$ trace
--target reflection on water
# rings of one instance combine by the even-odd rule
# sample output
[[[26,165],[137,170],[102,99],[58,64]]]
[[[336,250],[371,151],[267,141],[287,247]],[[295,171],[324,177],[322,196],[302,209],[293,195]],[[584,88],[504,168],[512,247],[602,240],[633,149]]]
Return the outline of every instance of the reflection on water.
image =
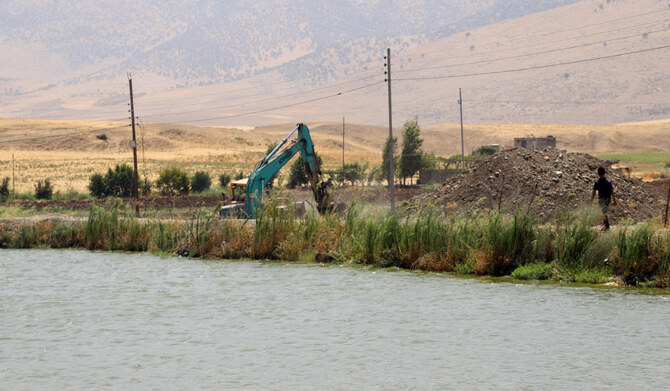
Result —
[[[617,289],[503,283],[431,274],[312,265],[193,260],[146,255],[47,250],[0,251],[0,390],[70,389],[277,389],[404,389],[429,390],[458,389],[669,389],[670,360],[670,297]]]

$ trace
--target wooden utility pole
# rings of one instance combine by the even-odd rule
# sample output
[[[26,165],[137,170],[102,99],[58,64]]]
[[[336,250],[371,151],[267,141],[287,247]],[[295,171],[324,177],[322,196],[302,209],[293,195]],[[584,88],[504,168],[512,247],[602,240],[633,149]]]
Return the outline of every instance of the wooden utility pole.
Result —
[[[135,195],[135,205],[136,217],[139,217],[139,203],[138,180],[137,150],[136,139],[135,123],[134,104],[133,97],[132,78],[130,72],[126,75],[128,76],[130,95],[130,110],[131,116],[132,136],[132,140],[130,144],[133,150],[134,168],[133,188]]]
[[[463,116],[462,99],[461,88],[459,88],[459,99],[458,101],[460,109],[460,126],[461,134],[462,154],[462,172],[465,171],[464,147],[463,128]]]
[[[387,75],[386,81],[388,85],[388,95],[389,117],[389,143],[388,147],[389,169],[388,181],[390,189],[391,197],[391,211],[395,212],[394,182],[393,145],[392,118],[392,110],[391,87],[391,63],[390,48],[387,48],[387,54],[385,58],[387,61],[386,63],[387,71],[385,72]]]
[[[15,162],[14,153],[12,153],[12,198],[13,200],[16,196],[15,185]]]
[[[668,183],[668,193],[666,202],[666,206],[664,220],[664,227],[667,227],[668,219],[668,214],[670,207],[670,183]]]
[[[344,181],[345,171],[345,118],[343,115],[342,128],[343,139],[342,148],[342,177]]]

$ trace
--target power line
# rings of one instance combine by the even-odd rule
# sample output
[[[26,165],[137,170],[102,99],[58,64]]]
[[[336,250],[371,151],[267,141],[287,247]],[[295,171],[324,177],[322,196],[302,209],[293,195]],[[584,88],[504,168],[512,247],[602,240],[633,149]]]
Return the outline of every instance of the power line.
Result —
[[[165,114],[168,116],[186,114],[214,110],[221,110],[236,107],[240,107],[253,104],[285,98],[293,96],[302,95],[317,91],[336,87],[373,78],[378,76],[369,76],[366,77],[350,81],[343,82],[338,84],[330,85],[289,94],[272,97],[249,102],[240,103],[231,105],[215,107],[211,107],[203,109],[194,110]],[[145,118],[164,116],[163,114],[154,114],[152,115],[144,115]]]
[[[641,33],[637,33],[632,35],[593,42],[561,48],[550,49],[548,50],[505,57],[461,63],[436,66],[422,68],[404,69],[396,72],[401,73],[416,72],[428,70],[442,69],[467,65],[473,65],[500,61],[512,59],[521,58],[563,51],[600,44],[607,42],[617,41],[639,37]],[[665,29],[646,32],[642,34],[654,34],[656,33],[670,31],[670,27]]]
[[[496,71],[462,74],[424,77],[400,78],[394,79],[400,81],[431,80],[466,77],[492,75],[495,74],[511,73],[537,69],[556,67],[566,65],[570,65],[607,59],[648,52],[670,48],[670,44],[662,46],[622,53],[585,59],[564,62],[553,64],[542,65],[519,68]]]
[[[225,119],[239,117],[256,114],[273,111],[284,108],[292,107],[323,100],[343,95],[349,93],[364,89],[372,86],[377,85],[384,83],[382,80],[377,82],[371,83],[363,86],[348,90],[332,94],[311,99],[307,100],[260,110],[230,115],[207,118],[195,120],[185,121],[178,121],[181,123],[187,123],[204,122],[214,120]]]
[[[526,36],[520,35],[504,40],[497,40],[479,43],[480,47],[491,44],[497,44],[509,42],[515,42],[521,39],[544,37],[556,34],[588,28],[590,28],[624,20],[628,20],[639,17],[670,11],[670,9],[659,9],[661,10],[652,11],[635,15],[619,18],[591,24],[568,28],[549,32]],[[446,51],[434,51],[430,52],[423,52],[422,55],[439,54],[444,54]],[[455,51],[468,48],[468,46],[461,46],[453,49],[450,51]],[[430,59],[424,60],[415,60],[412,62],[419,62],[430,61]],[[638,27],[639,25],[625,27],[627,28]],[[408,54],[398,56],[407,58]],[[640,25],[645,25],[645,23]]]

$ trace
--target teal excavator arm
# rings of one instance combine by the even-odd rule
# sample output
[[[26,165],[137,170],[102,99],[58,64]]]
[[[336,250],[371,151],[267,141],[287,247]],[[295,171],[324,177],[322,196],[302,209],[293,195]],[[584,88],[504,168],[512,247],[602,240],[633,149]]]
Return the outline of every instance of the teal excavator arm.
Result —
[[[264,205],[264,190],[271,179],[296,153],[300,152],[311,187],[313,191],[319,213],[324,213],[332,209],[330,205],[327,187],[321,178],[322,174],[317,161],[312,140],[307,126],[300,123],[258,164],[249,177],[246,187],[245,211],[249,219],[257,218],[257,213],[261,213]],[[288,140],[297,132],[297,139]]]

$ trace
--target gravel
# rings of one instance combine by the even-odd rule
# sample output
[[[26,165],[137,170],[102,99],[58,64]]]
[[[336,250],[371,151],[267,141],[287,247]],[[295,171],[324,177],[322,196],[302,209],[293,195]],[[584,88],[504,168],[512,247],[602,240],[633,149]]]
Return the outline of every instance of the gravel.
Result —
[[[615,222],[628,217],[636,221],[647,220],[661,215],[665,208],[665,193],[658,187],[631,176],[618,169],[612,169],[609,164],[588,154],[578,153],[568,153],[554,149],[531,149],[515,148],[496,153],[459,175],[447,181],[433,192],[414,197],[410,202],[410,207],[420,209],[433,205],[445,207],[446,213],[465,214],[473,210],[498,209],[512,211],[518,206],[530,210],[539,221],[550,221],[563,211],[574,209],[589,203],[594,182],[598,179],[597,168],[603,165],[607,170],[607,177],[612,181],[618,206],[610,206],[610,215]]]

